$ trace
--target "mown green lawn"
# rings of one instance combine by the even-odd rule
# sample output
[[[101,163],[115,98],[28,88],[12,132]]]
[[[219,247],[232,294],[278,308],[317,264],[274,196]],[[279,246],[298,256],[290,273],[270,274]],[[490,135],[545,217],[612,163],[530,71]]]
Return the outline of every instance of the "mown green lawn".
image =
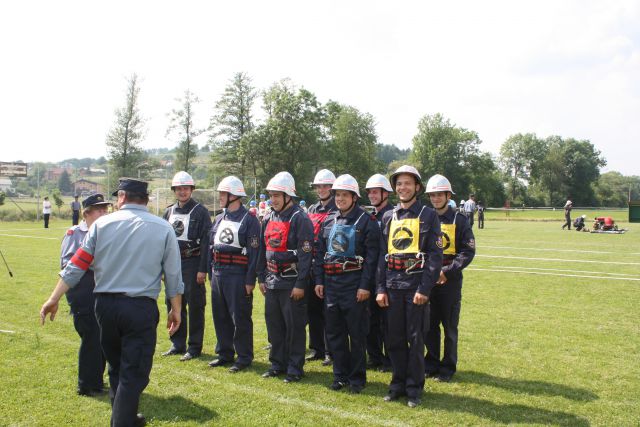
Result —
[[[256,296],[254,311],[256,359],[252,368],[235,375],[206,366],[214,356],[215,337],[210,317],[207,326],[204,357],[187,363],[158,355],[169,346],[161,315],[158,344],[150,383],[143,396],[140,408],[152,425],[493,425],[497,424],[638,426],[640,420],[640,225],[622,224],[632,230],[625,235],[598,235],[560,230],[562,213],[558,211],[558,222],[487,221],[485,230],[476,230],[478,256],[465,275],[460,331],[459,370],[451,384],[440,384],[427,379],[423,404],[416,409],[407,409],[405,401],[386,403],[382,401],[391,374],[369,372],[368,385],[362,395],[328,391],[332,371],[316,362],[305,365],[307,374],[301,383],[286,385],[281,380],[263,379],[259,376],[268,366],[262,296]],[[0,425],[108,425],[110,413],[108,398],[90,398],[76,396],[76,354],[79,341],[70,318],[63,309],[54,322],[39,326],[38,310],[55,285],[60,240],[68,221],[55,220],[47,231],[36,223],[0,223],[0,248],[15,275],[12,279],[0,265],[1,331],[0,346]]]

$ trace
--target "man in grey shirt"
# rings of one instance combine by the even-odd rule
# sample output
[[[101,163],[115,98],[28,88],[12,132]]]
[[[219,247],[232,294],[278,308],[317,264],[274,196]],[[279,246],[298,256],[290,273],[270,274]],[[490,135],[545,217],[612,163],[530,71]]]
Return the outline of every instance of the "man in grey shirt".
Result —
[[[168,314],[167,325],[171,336],[180,326],[181,302],[184,287],[181,277],[181,266],[179,248],[174,231],[167,222],[148,212],[147,207],[148,200],[147,183],[132,179],[120,179],[118,190],[112,195],[117,195],[118,211],[100,218],[92,225],[83,244],[60,273],[60,278],[52,294],[42,307],[40,313],[42,324],[48,314],[54,319],[61,296],[78,283],[91,264],[94,271],[96,284],[94,292],[96,296],[95,313],[101,330],[101,346],[109,363],[110,393],[112,405],[111,426],[144,425],[144,418],[137,413],[140,395],[148,384],[156,343],[159,315],[157,299],[161,289],[161,278],[164,274],[165,291],[172,308]]]

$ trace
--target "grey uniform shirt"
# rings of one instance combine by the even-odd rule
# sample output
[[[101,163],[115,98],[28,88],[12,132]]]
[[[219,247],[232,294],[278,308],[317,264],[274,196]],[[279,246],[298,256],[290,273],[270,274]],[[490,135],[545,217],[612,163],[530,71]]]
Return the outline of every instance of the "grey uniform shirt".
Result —
[[[164,220],[148,212],[146,206],[134,204],[126,204],[114,213],[101,217],[91,226],[86,239],[67,265],[60,273],[60,277],[72,288],[78,283],[92,261],[96,281],[95,293],[123,293],[131,297],[148,297],[157,299],[161,289],[161,277],[164,272],[165,290],[168,299],[183,293],[184,287],[181,276],[181,261],[178,244],[173,228]]]
[[[60,261],[61,265],[60,268],[64,269],[78,248],[80,248],[85,237],[89,229],[84,219],[80,224],[72,227],[68,230],[63,239],[61,246],[61,256]]]

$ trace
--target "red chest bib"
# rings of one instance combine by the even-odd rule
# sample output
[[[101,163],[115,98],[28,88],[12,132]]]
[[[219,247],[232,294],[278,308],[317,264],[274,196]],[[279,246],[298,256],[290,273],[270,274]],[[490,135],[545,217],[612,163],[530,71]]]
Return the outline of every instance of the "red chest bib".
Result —
[[[283,252],[287,251],[287,244],[290,227],[290,222],[278,222],[270,221],[267,225],[265,232],[266,251]]]
[[[327,213],[314,213],[308,214],[309,217],[312,222],[313,225],[314,239],[317,240],[319,235],[320,229],[322,224],[329,214],[329,212],[325,212]]]

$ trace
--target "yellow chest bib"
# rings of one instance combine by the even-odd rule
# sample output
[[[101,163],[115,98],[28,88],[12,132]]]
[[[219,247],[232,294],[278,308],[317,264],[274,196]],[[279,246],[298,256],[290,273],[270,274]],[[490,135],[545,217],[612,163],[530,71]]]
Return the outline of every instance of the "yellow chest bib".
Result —
[[[455,239],[456,233],[456,224],[447,224],[441,223],[441,230],[443,234],[442,238],[443,244],[443,255],[456,255],[456,243]]]
[[[417,218],[410,218],[399,220],[394,212],[393,218],[390,224],[389,238],[388,243],[388,254],[415,254],[420,252],[419,242],[420,232],[420,217],[421,211]]]

